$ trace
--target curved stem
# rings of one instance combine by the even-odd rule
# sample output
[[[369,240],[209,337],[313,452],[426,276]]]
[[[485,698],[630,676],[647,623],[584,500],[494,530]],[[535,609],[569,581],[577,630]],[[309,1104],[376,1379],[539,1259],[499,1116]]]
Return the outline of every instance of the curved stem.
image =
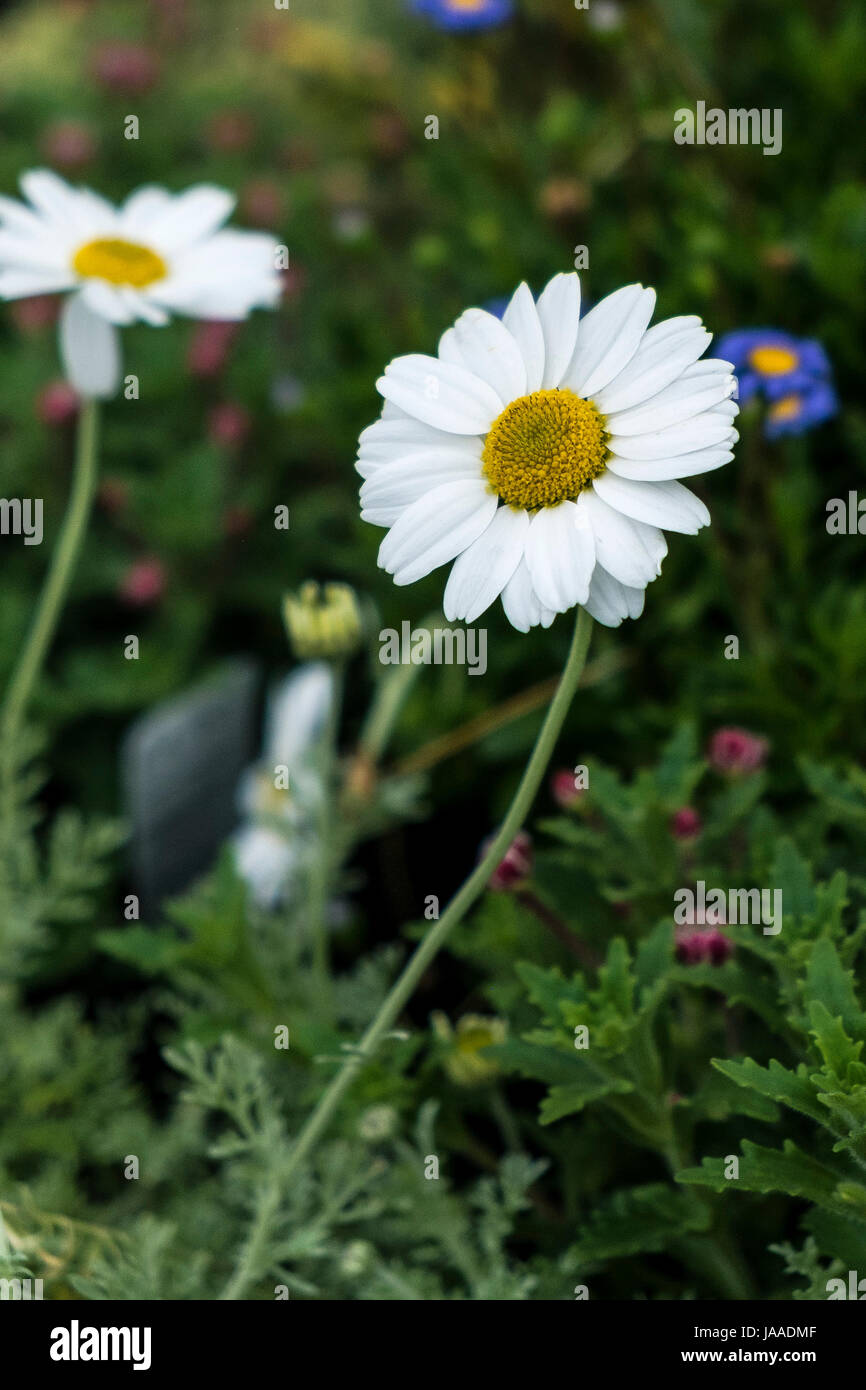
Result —
[[[56,630],[65,597],[87,527],[96,486],[97,470],[98,406],[95,400],[87,399],[82,404],[78,427],[73,485],[65,518],[26,642],[7,690],[0,716],[0,730],[4,740],[12,741],[18,732],[49,647]]]
[[[541,782],[582,673],[589,644],[592,621],[585,609],[580,608],[568,657],[557,689],[507,814],[484,856],[463,884],[442,915],[418,946],[358,1045],[348,1057],[325,1091],[303,1129],[288,1159],[285,1177],[290,1176],[309,1153],[328,1124],[358,1070],[370,1057],[385,1033],[392,1027],[425,971],[445,943],[446,939],[482,892],[524,821]]]

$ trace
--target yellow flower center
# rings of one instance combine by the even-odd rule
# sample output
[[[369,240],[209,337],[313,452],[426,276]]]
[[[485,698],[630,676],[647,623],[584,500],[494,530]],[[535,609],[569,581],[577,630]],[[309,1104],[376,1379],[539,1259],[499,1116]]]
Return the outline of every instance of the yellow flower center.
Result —
[[[485,0],[449,0],[449,5],[451,9],[459,11],[476,11],[482,8]]]
[[[165,277],[168,273],[166,264],[158,254],[146,247],[118,238],[99,238],[84,244],[76,253],[73,259],[73,268],[82,277],[103,279],[115,285],[143,288]]]
[[[798,365],[798,358],[796,354],[787,348],[775,346],[766,346],[754,349],[750,354],[750,362],[756,371],[765,376],[772,376],[785,374],[795,369]]]
[[[506,504],[516,509],[532,510],[556,505],[565,500],[574,500],[604,472],[608,455],[606,421],[592,401],[582,399],[569,389],[541,389],[513,401],[494,421],[486,438],[482,454],[483,470],[492,488]]]
[[[795,418],[800,414],[801,406],[801,399],[799,395],[793,394],[782,398],[769,407],[768,415],[775,421]]]

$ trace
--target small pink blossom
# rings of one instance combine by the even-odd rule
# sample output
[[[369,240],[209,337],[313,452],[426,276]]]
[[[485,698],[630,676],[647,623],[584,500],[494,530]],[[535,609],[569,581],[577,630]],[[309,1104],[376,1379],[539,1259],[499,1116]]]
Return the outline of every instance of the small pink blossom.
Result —
[[[489,880],[489,888],[494,891],[513,891],[524,883],[530,875],[533,863],[532,842],[528,833],[520,830]],[[482,847],[482,856],[491,842],[489,838]]]
[[[91,127],[83,122],[75,120],[63,120],[54,123],[45,130],[42,139],[42,148],[48,162],[56,168],[66,171],[79,171],[92,162],[97,152],[97,142]]]
[[[244,408],[232,402],[224,402],[217,405],[211,410],[208,420],[208,432],[211,442],[223,448],[232,449],[240,447],[247,438],[250,428],[250,417]]]
[[[722,965],[734,954],[734,943],[717,928],[694,928],[676,929],[675,934],[675,954],[679,963],[689,965],[709,963],[715,966]]]
[[[575,773],[567,769],[557,769],[550,778],[550,788],[553,798],[561,808],[567,809],[575,805],[585,794],[585,789],[576,785]]]
[[[754,773],[764,765],[769,749],[768,741],[743,729],[735,727],[725,727],[716,731],[710,739],[707,756],[712,767],[720,773],[738,776]]]
[[[670,826],[671,833],[675,839],[682,841],[689,841],[699,836],[702,830],[702,820],[697,811],[691,807],[682,807],[671,817]]]
[[[92,61],[93,76],[100,85],[113,92],[126,95],[141,95],[151,90],[159,78],[159,65],[155,54],[144,44],[114,40],[101,44],[95,51]]]
[[[58,380],[48,384],[39,393],[36,400],[36,413],[41,422],[51,428],[63,428],[75,420],[79,412],[80,400],[73,387],[64,380]]]
[[[187,352],[187,368],[192,375],[201,378],[209,378],[218,375],[226,364],[232,344],[237,334],[239,326],[235,321],[210,320],[198,323],[193,332]]]
[[[127,570],[120,584],[119,593],[122,600],[132,606],[139,607],[149,607],[156,603],[163,595],[166,585],[166,573],[164,565],[157,557],[143,557],[132,564]]]

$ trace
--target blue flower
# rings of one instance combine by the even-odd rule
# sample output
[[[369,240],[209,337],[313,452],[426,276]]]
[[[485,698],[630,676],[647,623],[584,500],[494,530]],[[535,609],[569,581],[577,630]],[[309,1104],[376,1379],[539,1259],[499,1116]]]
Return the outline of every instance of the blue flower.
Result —
[[[427,17],[440,28],[455,31],[479,30],[495,26],[508,20],[513,12],[513,0],[411,0],[411,6],[414,11]]]
[[[738,380],[738,398],[741,406],[760,396],[768,403],[763,425],[766,437],[772,439],[791,434],[800,434],[830,418],[838,412],[838,401],[833,387],[831,365],[821,344],[814,340],[797,338],[780,330],[767,328],[735,330],[723,336],[717,346],[717,356],[732,363]]]
[[[832,385],[828,381],[816,379],[802,387],[769,402],[764,424],[764,431],[767,439],[775,439],[783,436],[800,434],[834,416],[838,410],[838,399]]]
[[[743,329],[724,335],[717,345],[717,356],[733,363],[738,380],[738,399],[743,405],[761,391],[769,401],[779,400],[799,391],[805,390],[817,380],[830,380],[831,367],[823,348],[816,340],[800,339],[776,329]]]

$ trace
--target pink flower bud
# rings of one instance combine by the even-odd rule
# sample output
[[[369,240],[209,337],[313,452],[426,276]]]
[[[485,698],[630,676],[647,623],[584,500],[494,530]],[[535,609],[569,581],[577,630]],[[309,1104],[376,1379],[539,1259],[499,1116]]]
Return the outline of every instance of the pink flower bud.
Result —
[[[239,538],[248,534],[253,524],[253,514],[249,507],[239,504],[227,508],[223,515],[223,523],[225,534],[233,538]]]
[[[187,367],[192,375],[201,378],[208,378],[218,375],[226,364],[231,346],[238,331],[239,326],[237,322],[212,320],[198,323],[195,328],[187,352]]]
[[[697,811],[690,807],[683,807],[671,817],[670,826],[671,833],[676,840],[688,841],[697,837],[702,832],[702,821]]]
[[[747,775],[755,772],[763,766],[769,749],[767,740],[742,729],[734,727],[718,729],[711,737],[707,752],[708,759],[713,768],[720,773],[732,775]]]
[[[36,413],[41,422],[51,428],[63,428],[76,419],[80,403],[79,398],[73,387],[64,380],[57,380],[44,387],[39,393],[36,400]]]
[[[561,808],[567,809],[575,805],[585,794],[585,788],[577,786],[574,773],[567,769],[557,769],[550,778],[550,788],[553,798]]]
[[[270,180],[260,179],[249,182],[242,190],[240,197],[240,211],[245,221],[257,227],[272,228],[280,223],[283,213],[283,195],[278,186]]]
[[[90,126],[82,122],[74,120],[62,120],[51,125],[44,131],[42,139],[42,148],[47,160],[56,168],[68,171],[77,171],[87,166],[95,156],[97,148],[96,139]]]
[[[705,947],[708,957],[713,965],[722,965],[734,954],[734,943],[720,931],[716,929],[706,933],[706,943]]]
[[[60,297],[52,295],[38,295],[13,302],[10,307],[11,316],[20,332],[27,336],[32,336],[44,329],[53,326],[58,320],[60,309]]]
[[[488,886],[492,891],[513,891],[524,883],[531,873],[533,860],[531,837],[524,831],[519,831],[509,848],[490,878]],[[487,839],[482,847],[482,857],[491,842],[491,838]]]
[[[250,425],[250,419],[243,407],[231,402],[224,402],[212,408],[208,420],[208,432],[211,442],[223,448],[232,449],[240,447],[248,436]]]
[[[128,503],[129,497],[129,487],[123,480],[109,476],[104,479],[99,489],[98,498],[99,504],[108,515],[115,516],[124,511]]]
[[[159,75],[159,66],[155,54],[143,44],[119,41],[110,41],[99,46],[93,55],[92,64],[93,75],[97,82],[109,91],[125,95],[140,95],[149,91],[157,82]]]
[[[732,941],[716,928],[686,928],[675,930],[675,954],[678,962],[687,965],[710,963],[715,966],[723,965],[733,954],[735,948]]]
[[[155,557],[145,557],[131,564],[120,583],[119,595],[122,600],[132,606],[139,607],[149,607],[156,603],[163,595],[166,585],[166,571],[161,561]]]
[[[252,118],[244,111],[227,109],[215,114],[208,122],[205,133],[205,141],[213,151],[224,153],[239,153],[247,150],[253,142],[255,135],[255,128]]]

